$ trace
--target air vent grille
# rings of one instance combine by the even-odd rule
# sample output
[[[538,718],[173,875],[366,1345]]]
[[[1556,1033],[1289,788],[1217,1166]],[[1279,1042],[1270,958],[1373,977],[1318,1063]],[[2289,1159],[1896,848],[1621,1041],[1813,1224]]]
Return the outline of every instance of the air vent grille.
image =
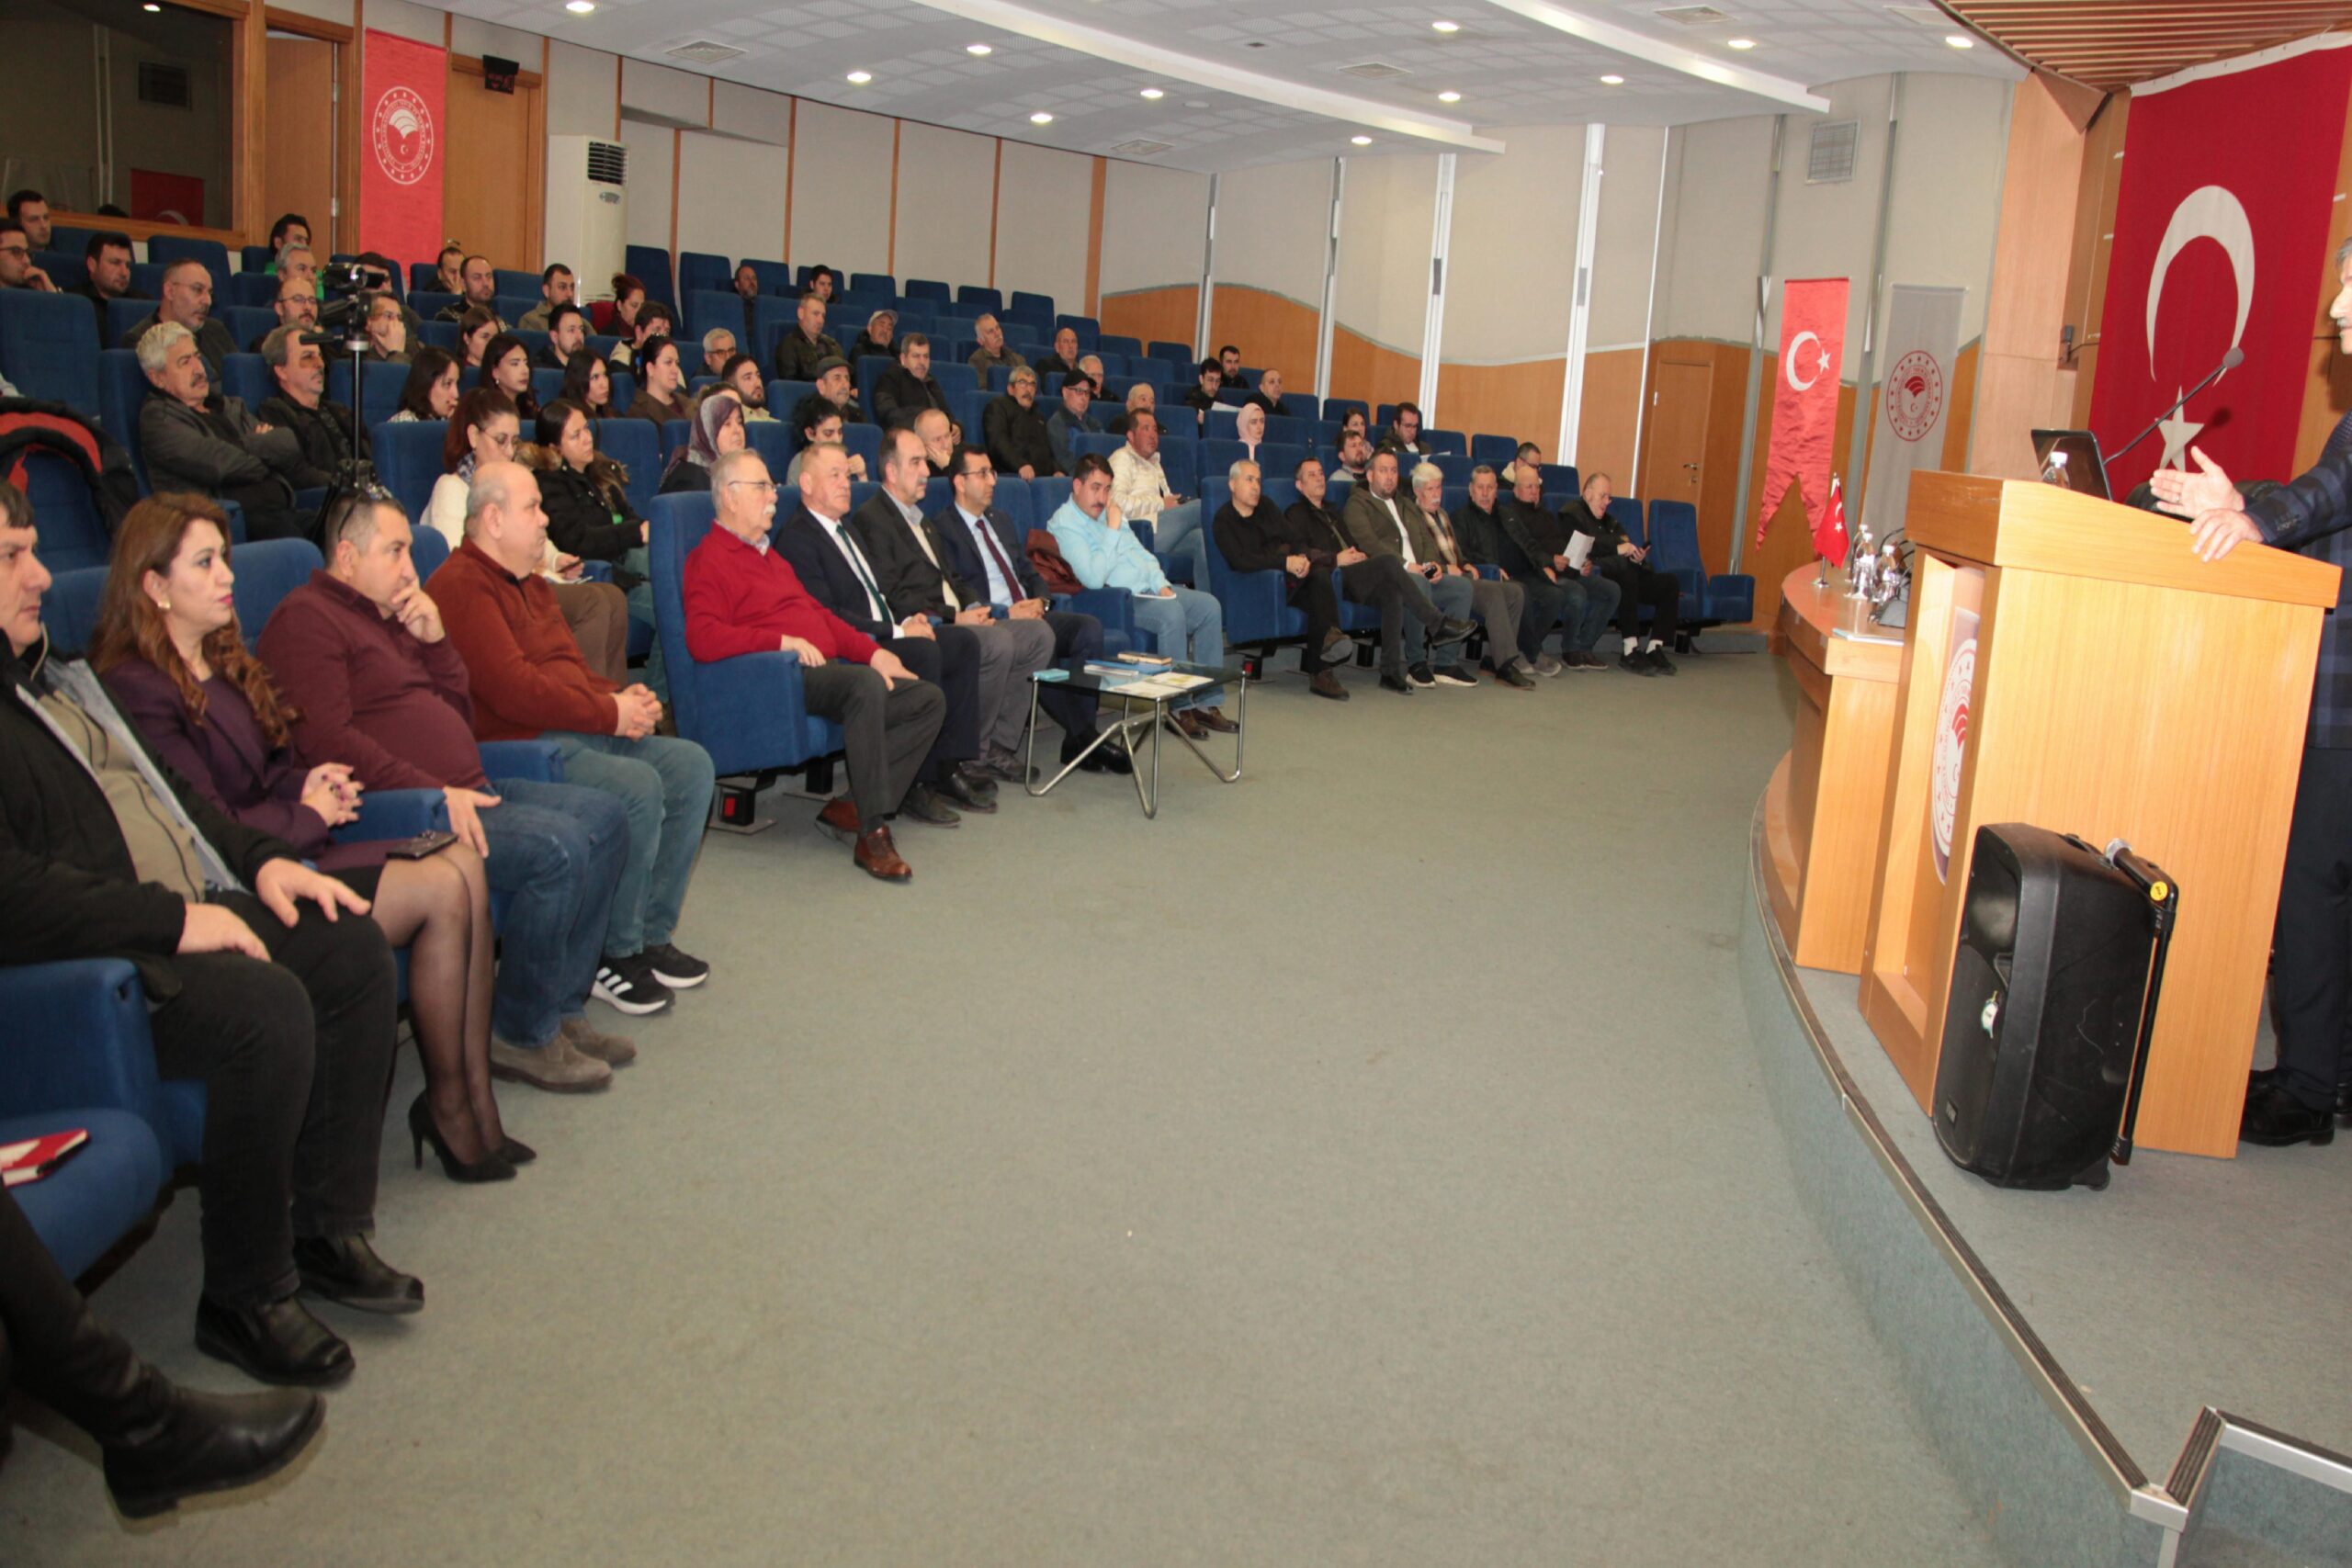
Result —
[[[1855,120],[1816,122],[1812,128],[1806,177],[1808,186],[1849,182],[1854,177],[1859,142],[1859,123]]]
[[[1123,157],[1139,159],[1152,156],[1171,150],[1173,143],[1145,138],[1138,138],[1117,144],[1108,149],[1110,154]]]
[[[183,66],[143,60],[137,64],[137,96],[143,103],[183,109],[191,107],[190,73]]]
[[[708,39],[697,39],[664,51],[669,57],[702,64],[718,63],[744,55],[747,51],[741,48]]]
[[[591,140],[588,144],[586,170],[588,178],[593,182],[616,186],[626,186],[627,148],[624,144]]]
[[[1729,15],[1711,6],[1690,5],[1659,8],[1653,13],[1659,19],[1688,27],[1712,27],[1733,19]]]
[[[1343,67],[1339,73],[1360,81],[1379,82],[1396,80],[1413,74],[1409,70],[1391,64],[1379,62],[1365,62]]]

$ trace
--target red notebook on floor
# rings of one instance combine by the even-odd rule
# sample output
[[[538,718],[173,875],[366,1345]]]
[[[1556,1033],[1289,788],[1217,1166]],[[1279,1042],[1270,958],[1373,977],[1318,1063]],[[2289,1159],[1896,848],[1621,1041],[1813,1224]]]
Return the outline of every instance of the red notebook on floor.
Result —
[[[0,1184],[11,1188],[36,1180],[50,1173],[75,1150],[89,1142],[86,1130],[75,1129],[0,1145]]]

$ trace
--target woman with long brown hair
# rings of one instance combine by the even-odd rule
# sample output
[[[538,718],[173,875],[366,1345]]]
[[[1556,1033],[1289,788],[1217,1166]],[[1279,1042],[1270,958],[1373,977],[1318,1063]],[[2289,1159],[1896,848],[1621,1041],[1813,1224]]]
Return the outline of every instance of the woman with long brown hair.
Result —
[[[611,373],[605,363],[585,351],[573,355],[566,367],[560,397],[585,410],[591,419],[599,420],[621,417],[621,410],[614,405]]]
[[[528,348],[521,338],[511,333],[501,333],[491,339],[485,349],[474,383],[477,388],[494,388],[506,394],[514,404],[522,420],[536,419],[539,405],[531,389],[533,370]]]
[[[420,347],[412,357],[393,423],[448,419],[455,411],[460,395],[458,368],[454,358],[445,351],[430,344]]]
[[[294,714],[260,661],[245,648],[233,603],[226,513],[207,497],[168,492],[136,503],[117,529],[90,660],[160,758],[231,817],[276,836],[367,897],[389,942],[410,952],[409,1000],[428,1084],[408,1112],[418,1159],[429,1141],[453,1180],[505,1180],[535,1152],[504,1135],[489,1073],[493,936],[483,866],[474,850],[456,842],[422,860],[389,860],[383,842],[335,843],[331,829],[356,818],[359,791],[346,764],[324,761],[306,769],[288,747]]]

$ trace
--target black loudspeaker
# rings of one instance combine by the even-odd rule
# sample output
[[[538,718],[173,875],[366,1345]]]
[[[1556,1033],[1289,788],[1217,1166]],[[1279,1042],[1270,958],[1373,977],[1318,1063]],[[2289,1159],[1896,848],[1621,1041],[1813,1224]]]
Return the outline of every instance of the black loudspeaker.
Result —
[[[1998,1186],[2044,1190],[2108,1185],[2109,1153],[2128,1161],[2127,1098],[2136,1112],[2135,1077],[2143,1057],[2176,894],[2162,873],[2124,850],[2111,861],[2077,839],[2021,823],[1980,827],[1975,835],[1932,1102],[1937,1134],[1953,1161]]]

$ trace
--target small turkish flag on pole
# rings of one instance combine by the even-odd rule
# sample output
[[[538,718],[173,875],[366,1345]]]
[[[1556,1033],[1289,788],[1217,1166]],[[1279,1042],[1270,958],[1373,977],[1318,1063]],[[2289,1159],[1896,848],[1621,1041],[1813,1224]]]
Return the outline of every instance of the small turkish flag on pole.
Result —
[[[1848,554],[1849,539],[1842,492],[1842,479],[1834,476],[1830,482],[1827,503],[1813,532],[1817,553],[1835,566],[1843,566]]]

